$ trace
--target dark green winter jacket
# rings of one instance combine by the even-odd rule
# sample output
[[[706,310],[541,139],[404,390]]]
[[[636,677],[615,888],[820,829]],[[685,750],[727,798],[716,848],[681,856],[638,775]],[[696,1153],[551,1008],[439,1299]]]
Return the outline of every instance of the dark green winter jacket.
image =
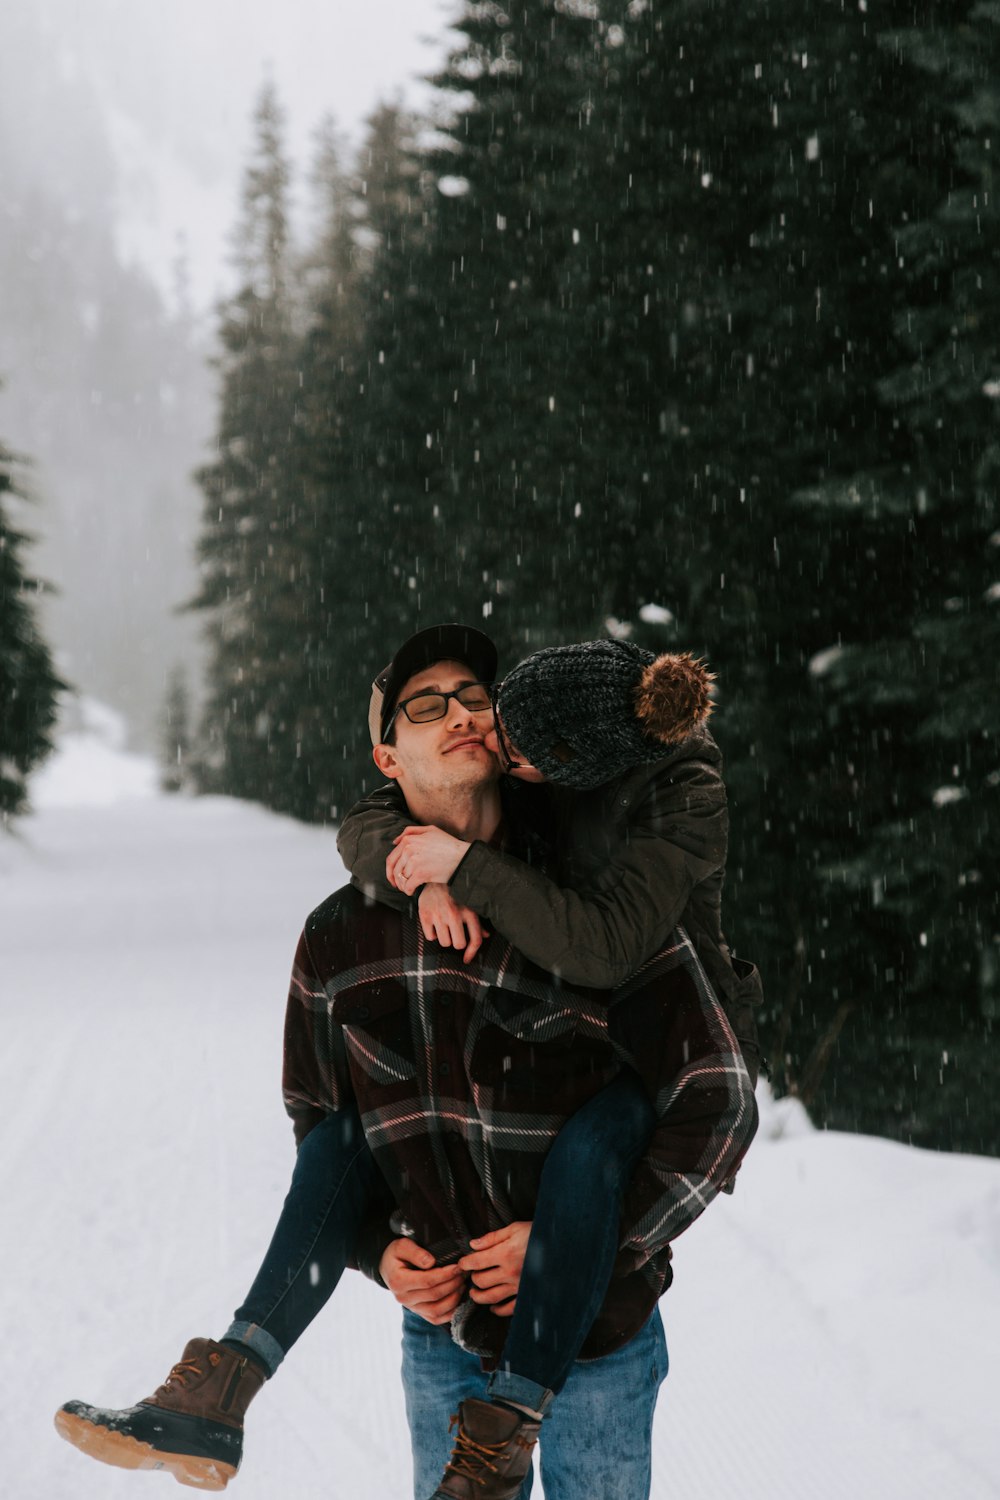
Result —
[[[549,833],[556,860],[556,879],[523,861],[480,842],[473,843],[449,883],[454,900],[476,911],[529,959],[573,984],[609,990],[618,986],[681,925],[686,930],[734,1030],[755,1081],[759,1064],[755,1010],[761,998],[761,979],[755,965],[732,957],[721,927],[721,906],[728,838],[728,810],[719,748],[703,728],[658,762],[634,769],[590,792],[572,792],[548,786],[549,806],[539,803],[539,816],[551,819]],[[398,788],[384,786],[354,806],[341,826],[337,844],[355,885],[398,907],[407,901],[385,879],[385,860],[393,839],[409,823]]]

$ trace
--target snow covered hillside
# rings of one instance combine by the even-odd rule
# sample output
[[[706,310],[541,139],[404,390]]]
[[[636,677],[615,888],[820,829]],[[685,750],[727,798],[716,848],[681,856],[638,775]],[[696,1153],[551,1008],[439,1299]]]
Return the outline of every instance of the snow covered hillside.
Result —
[[[124,1473],[93,1463],[56,1437],[54,1409],[71,1396],[121,1406],[152,1393],[191,1335],[221,1333],[256,1269],[290,1174],[294,1145],[280,1100],[280,1038],[288,970],[302,917],[344,878],[332,836],[230,801],[158,797],[149,769],[96,735],[70,746],[35,783],[37,813],[0,841],[0,992],[3,998],[0,1147],[0,1376],[3,1492],[20,1500],[99,1500],[180,1494],[168,1476]],[[654,1490],[657,1500],[774,1500],[949,1500],[1000,1497],[1000,1161],[928,1154],[874,1139],[820,1133],[764,1100],[765,1123],[732,1200],[718,1201],[676,1246],[676,1281],[662,1304],[672,1365],[658,1408]],[[408,1446],[398,1376],[398,1313],[390,1297],[352,1274],[250,1412],[245,1461],[233,1492],[243,1500],[354,1500],[361,1495],[409,1500]]]

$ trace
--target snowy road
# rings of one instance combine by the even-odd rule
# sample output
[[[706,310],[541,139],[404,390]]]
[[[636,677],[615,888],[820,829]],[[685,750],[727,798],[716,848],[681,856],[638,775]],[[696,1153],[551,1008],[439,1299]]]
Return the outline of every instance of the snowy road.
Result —
[[[279,1093],[280,1038],[287,974],[301,919],[342,877],[332,836],[236,803],[143,797],[138,776],[131,799],[77,807],[49,791],[43,809],[0,843],[0,976],[5,1038],[0,1073],[5,1108],[0,1125],[0,1371],[3,1492],[20,1500],[83,1500],[179,1494],[169,1477],[121,1473],[90,1462],[55,1437],[51,1413],[69,1396],[122,1405],[151,1393],[192,1334],[219,1335],[252,1276],[286,1187],[294,1148]],[[662,1303],[672,1364],[657,1416],[655,1500],[774,1500],[927,1500],[1000,1498],[1000,1161],[919,1153],[884,1141],[796,1131],[755,1145],[734,1200],[716,1203],[676,1248],[676,1284]],[[250,1413],[246,1457],[234,1493],[244,1499],[352,1500],[361,1494],[409,1500],[408,1450],[398,1377],[398,1313],[389,1297],[352,1274]]]

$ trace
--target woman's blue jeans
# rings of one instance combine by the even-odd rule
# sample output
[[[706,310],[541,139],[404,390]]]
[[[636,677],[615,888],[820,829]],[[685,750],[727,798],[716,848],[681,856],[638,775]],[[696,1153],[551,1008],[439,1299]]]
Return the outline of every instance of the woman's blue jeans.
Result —
[[[267,1252],[251,1288],[223,1337],[247,1345],[273,1375],[283,1358],[328,1300],[351,1258],[361,1227],[376,1197],[384,1198],[389,1192],[366,1143],[358,1112],[352,1107],[328,1116],[304,1138],[297,1155],[290,1188]]]
[[[567,1121],[552,1144],[545,1161],[515,1308],[499,1366],[490,1381],[489,1394],[543,1411],[562,1388],[607,1292],[619,1243],[619,1229],[623,1193],[633,1169],[648,1143],[656,1115],[637,1074],[625,1069]]]
[[[490,1394],[543,1410],[563,1385],[607,1290],[617,1249],[622,1195],[632,1169],[647,1142],[655,1115],[636,1075],[625,1071],[567,1120],[546,1156],[517,1300],[500,1364],[490,1380]],[[223,1337],[247,1345],[273,1375],[283,1357],[329,1299],[351,1257],[359,1232],[376,1198],[386,1201],[387,1187],[367,1147],[358,1113],[352,1107],[328,1116],[308,1134],[299,1148],[291,1185],[267,1253],[249,1292]]]

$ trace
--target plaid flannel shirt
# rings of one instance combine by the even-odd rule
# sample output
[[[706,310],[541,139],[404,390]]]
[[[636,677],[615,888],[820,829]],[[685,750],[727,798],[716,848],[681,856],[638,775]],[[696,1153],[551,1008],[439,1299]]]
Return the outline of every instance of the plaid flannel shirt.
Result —
[[[466,1252],[469,1239],[514,1221],[532,1219],[545,1153],[565,1120],[627,1064],[640,1075],[655,1106],[658,1123],[625,1195],[619,1252],[609,1292],[581,1352],[584,1358],[606,1354],[634,1336],[671,1280],[669,1243],[693,1222],[735,1171],[755,1132],[757,1115],[750,1079],[729,1025],[683,929],[614,993],[565,987],[494,933],[471,965],[424,938],[416,917],[373,902],[346,886],[311,914],[299,942],[291,980],[285,1028],[284,1096],[298,1142],[328,1113],[356,1101],[368,1141],[396,1206],[390,1219],[383,1207],[372,1241],[357,1262],[373,1276],[383,1247],[400,1234],[408,1234],[446,1263]],[[494,1319],[499,1354],[506,1325]]]

